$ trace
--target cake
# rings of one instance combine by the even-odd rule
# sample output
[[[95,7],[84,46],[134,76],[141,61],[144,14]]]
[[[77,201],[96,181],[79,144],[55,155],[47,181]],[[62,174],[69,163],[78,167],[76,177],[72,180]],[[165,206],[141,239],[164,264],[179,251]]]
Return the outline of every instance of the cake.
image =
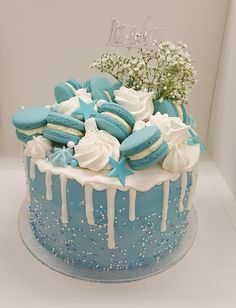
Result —
[[[129,58],[106,54],[94,63],[93,67],[113,75],[117,79],[114,83],[102,76],[96,76],[84,82],[73,79],[57,84],[55,88],[55,102],[48,106],[27,107],[16,112],[13,117],[13,121],[18,139],[22,142],[27,183],[27,202],[31,227],[35,237],[41,245],[54,255],[75,266],[96,270],[115,271],[126,270],[130,271],[147,266],[168,255],[181,241],[188,227],[188,220],[196,187],[200,151],[204,149],[194,128],[194,122],[186,108],[188,89],[195,81],[190,57],[182,44],[176,46],[166,41],[153,51],[142,51],[142,56]],[[148,67],[147,57],[159,59],[155,67]],[[119,63],[119,69],[114,73],[115,64]]]

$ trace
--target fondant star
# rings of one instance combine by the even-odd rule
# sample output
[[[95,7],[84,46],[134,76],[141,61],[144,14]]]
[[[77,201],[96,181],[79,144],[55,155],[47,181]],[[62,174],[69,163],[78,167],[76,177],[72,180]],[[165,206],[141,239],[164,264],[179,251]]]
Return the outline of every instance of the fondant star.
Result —
[[[108,176],[113,177],[118,177],[122,185],[125,186],[125,177],[131,175],[135,173],[129,169],[125,166],[126,161],[125,158],[123,158],[119,161],[117,161],[111,157],[109,157],[109,160],[112,166],[112,170],[109,172]]]
[[[85,120],[89,119],[92,115],[96,115],[97,113],[94,108],[95,104],[96,104],[97,100],[93,100],[92,102],[88,103],[84,102],[83,100],[79,98],[80,107],[75,110],[72,114],[72,116],[83,116],[84,120]]]

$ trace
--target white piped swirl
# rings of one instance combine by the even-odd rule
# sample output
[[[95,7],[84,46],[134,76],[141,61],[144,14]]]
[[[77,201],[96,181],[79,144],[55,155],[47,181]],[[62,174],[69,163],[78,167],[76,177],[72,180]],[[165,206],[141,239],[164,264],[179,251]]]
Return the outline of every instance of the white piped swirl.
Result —
[[[42,136],[33,136],[33,138],[31,141],[27,142],[24,152],[25,155],[34,159],[42,159],[46,158],[48,152],[49,153],[51,151],[52,147],[52,145],[50,141]]]
[[[127,88],[123,86],[119,90],[115,90],[114,92],[117,103],[123,106],[129,110],[131,114],[135,117],[136,120],[141,120],[145,121],[149,119],[149,117],[153,114],[154,108],[153,102],[152,97],[153,99],[154,92],[137,91],[133,89],[129,88]]]
[[[75,153],[74,157],[78,162],[80,167],[88,169],[92,171],[97,172],[106,169],[111,169],[109,162],[109,157],[111,157],[118,161],[120,154],[120,149],[119,151],[120,144],[118,140],[114,137],[108,133],[102,130],[97,130],[95,119],[91,118],[86,121],[85,124],[86,133],[84,137],[80,140],[79,144],[74,147]]]

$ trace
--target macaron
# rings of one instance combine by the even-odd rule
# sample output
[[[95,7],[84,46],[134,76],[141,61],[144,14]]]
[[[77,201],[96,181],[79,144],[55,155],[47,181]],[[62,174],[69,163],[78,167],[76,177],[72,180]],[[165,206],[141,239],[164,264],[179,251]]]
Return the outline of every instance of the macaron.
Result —
[[[171,117],[179,117],[184,123],[188,125],[189,123],[189,116],[185,107],[184,104],[178,105],[173,103],[169,100],[165,100],[162,102],[159,101],[159,100],[155,100],[157,101],[154,101],[154,114],[158,112],[159,112],[162,114],[167,114]]]
[[[55,86],[54,92],[57,103],[60,103],[69,99],[72,97],[76,96],[76,91],[82,87],[82,86],[79,81],[78,81],[74,79],[70,79],[65,82],[59,83]]]
[[[48,115],[47,120],[47,126],[44,128],[43,133],[44,137],[48,139],[57,143],[63,144],[67,144],[70,140],[76,144],[78,143],[81,137],[83,137],[85,128],[84,129],[84,124],[83,122],[68,115],[63,114],[55,112],[52,112]]]
[[[95,116],[96,123],[98,128],[106,131],[115,137],[121,142],[122,141],[129,136],[132,132],[133,127],[135,123],[135,119],[131,113],[124,107],[115,103],[104,103],[97,108],[98,113],[99,114]]]
[[[16,134],[19,140],[23,142],[27,142],[31,140],[32,140],[33,136],[43,135],[43,129],[47,123],[47,118],[50,112],[50,109],[46,107],[40,106],[37,106],[33,107],[23,108],[15,113],[12,119],[13,124],[16,128]]]
[[[106,88],[108,88],[112,86],[112,84],[110,80],[102,76],[95,76],[91,78],[89,82],[89,87],[91,92],[93,92],[95,90],[102,90]]]
[[[122,85],[122,83],[121,81],[117,81],[117,82],[113,84],[109,87],[107,87],[103,89],[95,89],[92,91],[92,95],[93,99],[97,99],[98,100],[102,99],[107,101],[110,102],[114,102],[115,100],[115,96],[114,92],[115,90],[119,90]]]
[[[143,169],[159,162],[167,155],[168,149],[168,144],[164,141],[160,130],[155,126],[148,126],[133,133],[123,141],[120,147],[120,150],[122,154],[126,159],[131,168],[136,170]]]

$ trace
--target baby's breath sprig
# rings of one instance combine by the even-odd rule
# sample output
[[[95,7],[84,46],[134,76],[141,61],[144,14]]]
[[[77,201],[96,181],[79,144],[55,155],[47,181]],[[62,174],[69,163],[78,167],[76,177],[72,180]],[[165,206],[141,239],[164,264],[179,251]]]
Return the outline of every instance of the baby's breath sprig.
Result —
[[[100,59],[94,62],[91,67],[107,73],[119,80],[123,81],[125,86],[138,90],[155,91],[155,99],[162,101],[166,99],[170,100],[177,104],[187,103],[189,93],[196,82],[196,72],[193,66],[190,54],[187,50],[187,46],[181,42],[176,46],[169,41],[166,42],[162,42],[157,48],[153,48],[153,50],[148,50],[144,48],[138,48],[139,56],[137,57],[133,56],[129,57],[120,56],[115,54],[103,54]],[[136,41],[140,40],[141,34],[136,37]],[[153,45],[157,45],[155,41]]]

